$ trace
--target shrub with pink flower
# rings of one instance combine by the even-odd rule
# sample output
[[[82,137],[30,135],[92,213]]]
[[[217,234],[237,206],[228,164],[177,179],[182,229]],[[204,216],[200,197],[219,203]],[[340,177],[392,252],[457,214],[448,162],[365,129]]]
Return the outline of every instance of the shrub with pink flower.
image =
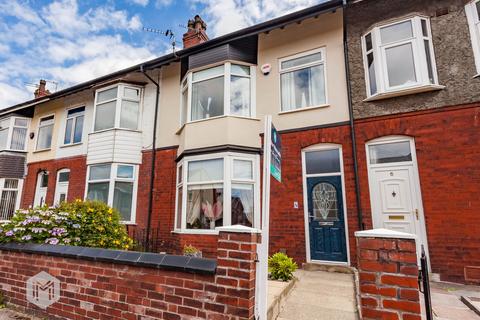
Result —
[[[63,203],[56,207],[50,208],[46,206],[27,210],[19,210],[8,223],[0,227],[0,243],[12,242],[27,243],[25,242],[39,243],[83,246],[122,249],[130,249],[134,243],[128,236],[125,226],[120,223],[120,216],[118,212],[101,202],[76,200],[70,203]]]

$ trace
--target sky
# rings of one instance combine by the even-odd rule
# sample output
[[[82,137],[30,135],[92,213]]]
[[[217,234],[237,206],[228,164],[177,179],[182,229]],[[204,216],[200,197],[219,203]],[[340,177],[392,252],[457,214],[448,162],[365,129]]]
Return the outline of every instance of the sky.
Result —
[[[182,47],[181,40],[188,20],[198,13],[207,24],[207,34],[212,38],[292,12],[317,4],[322,0],[127,0],[120,1],[68,0],[43,1],[36,0],[0,0],[0,109],[32,99],[36,84],[42,79],[47,79],[47,88],[51,91],[60,90],[171,52],[171,41],[165,36],[144,31],[143,26],[164,31],[170,29],[175,32],[178,48]]]

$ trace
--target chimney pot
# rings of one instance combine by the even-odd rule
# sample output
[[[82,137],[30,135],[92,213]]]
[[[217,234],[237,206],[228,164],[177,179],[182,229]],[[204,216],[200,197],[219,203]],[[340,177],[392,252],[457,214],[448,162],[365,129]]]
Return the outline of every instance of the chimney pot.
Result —
[[[46,80],[42,79],[39,81],[39,85],[38,87],[35,91],[34,94],[35,98],[38,98],[46,96],[50,94],[50,91],[46,89]]]
[[[199,15],[195,15],[194,19],[189,19],[188,24],[187,23],[188,28],[187,32],[183,36],[183,48],[185,49],[207,41],[210,40],[209,39],[206,33],[206,29],[207,25],[206,24]]]

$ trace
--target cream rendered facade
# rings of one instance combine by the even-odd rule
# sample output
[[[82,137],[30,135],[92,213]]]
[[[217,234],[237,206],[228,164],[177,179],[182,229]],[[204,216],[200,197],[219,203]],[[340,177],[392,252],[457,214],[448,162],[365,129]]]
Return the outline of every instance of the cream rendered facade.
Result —
[[[342,11],[338,10],[333,13],[327,13],[318,18],[312,18],[304,21],[300,24],[291,24],[282,29],[276,29],[259,35],[258,44],[258,61],[254,86],[255,104],[253,117],[223,116],[194,121],[181,126],[180,121],[181,100],[180,77],[180,63],[174,64],[161,68],[161,92],[157,144],[159,148],[179,145],[178,154],[186,150],[204,148],[223,145],[245,146],[258,148],[262,145],[259,136],[263,131],[264,115],[272,115],[276,128],[281,131],[344,122],[349,120],[347,93],[343,49]],[[280,88],[279,59],[312,50],[324,47],[326,55],[325,62],[327,104],[285,112],[281,112],[280,102],[281,96]],[[261,73],[260,66],[268,63],[272,67],[268,76]],[[217,65],[213,64],[202,69]]]

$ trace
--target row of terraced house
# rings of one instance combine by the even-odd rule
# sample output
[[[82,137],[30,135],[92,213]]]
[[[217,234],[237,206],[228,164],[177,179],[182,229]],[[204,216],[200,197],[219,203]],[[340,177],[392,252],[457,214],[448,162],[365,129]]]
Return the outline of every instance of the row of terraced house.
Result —
[[[116,208],[131,233],[149,232],[156,235],[163,251],[177,253],[188,243],[202,250],[205,256],[216,256],[217,227],[239,224],[260,228],[263,131],[265,115],[271,115],[282,141],[282,182],[271,179],[270,252],[283,251],[300,263],[355,265],[354,231],[369,228],[386,228],[415,234],[429,256],[433,274],[443,280],[462,282],[480,282],[480,160],[480,0],[367,0],[345,1],[333,0],[210,40],[207,35],[205,22],[198,16],[189,21],[183,50],[50,94],[41,80],[35,99],[0,110],[0,220],[9,220],[16,209],[79,199],[98,199]]]

